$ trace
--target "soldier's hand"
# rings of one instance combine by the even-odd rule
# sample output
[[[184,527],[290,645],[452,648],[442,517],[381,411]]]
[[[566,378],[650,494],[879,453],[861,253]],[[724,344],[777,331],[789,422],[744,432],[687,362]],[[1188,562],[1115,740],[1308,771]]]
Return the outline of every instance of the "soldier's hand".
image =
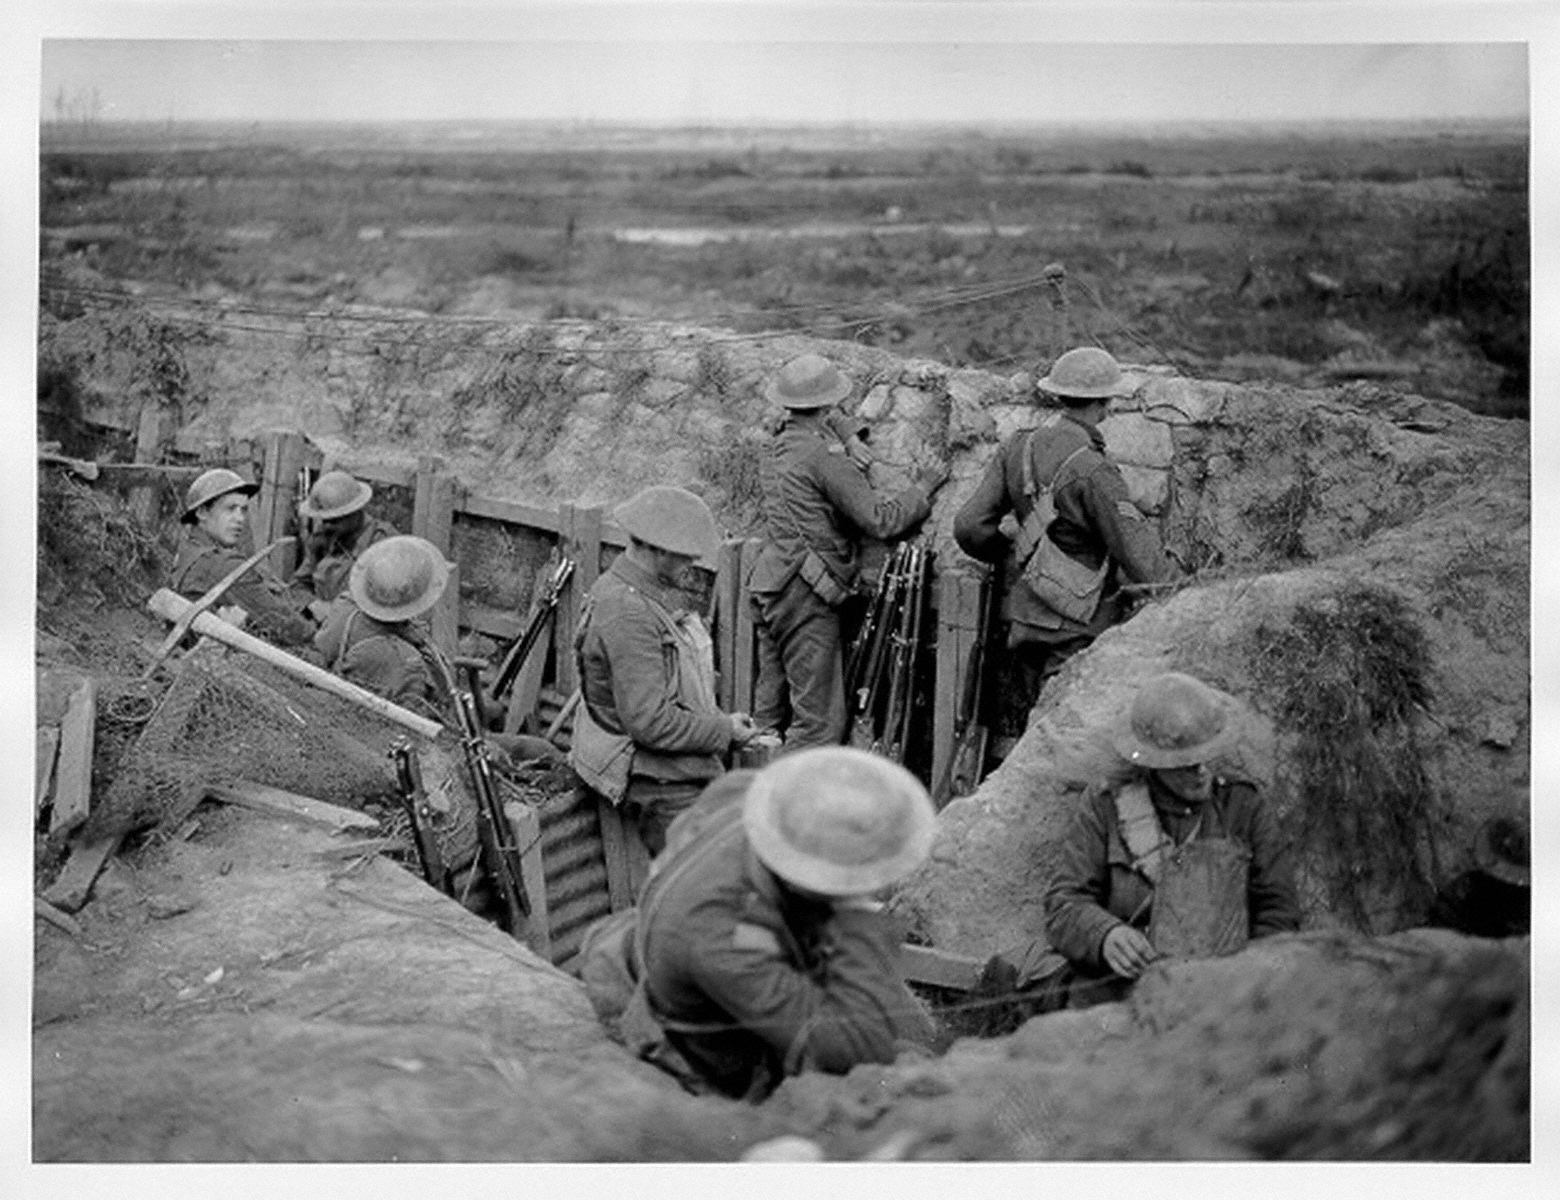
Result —
[[[745,746],[760,735],[760,731],[754,724],[751,718],[745,713],[728,714],[731,725],[731,740],[733,745],[739,747]]]
[[[924,488],[929,496],[935,493],[950,478],[950,471],[945,463],[939,462],[922,467],[918,470],[915,482]]]
[[[311,601],[305,606],[305,610],[316,623],[323,624],[328,616],[331,606],[327,601],[316,599]]]
[[[1140,931],[1126,924],[1119,924],[1106,935],[1102,951],[1106,963],[1115,974],[1128,978],[1137,978],[1157,956],[1150,942]]]
[[[875,461],[870,450],[860,438],[852,436],[843,443],[846,454],[857,467],[866,470]]]
[[[218,607],[215,614],[225,622],[237,628],[243,628],[247,620],[248,612],[240,606],[235,604]]]

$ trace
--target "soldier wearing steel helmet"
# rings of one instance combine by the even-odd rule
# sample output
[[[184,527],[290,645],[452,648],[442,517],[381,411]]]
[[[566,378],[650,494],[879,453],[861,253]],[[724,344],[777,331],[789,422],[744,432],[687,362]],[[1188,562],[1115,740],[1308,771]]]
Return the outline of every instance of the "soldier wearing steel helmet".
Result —
[[[187,491],[180,520],[189,529],[179,547],[168,585],[170,589],[192,600],[200,598],[246,559],[248,499],[260,489],[230,469],[216,468],[200,474]],[[306,644],[315,632],[315,622],[291,603],[285,586],[263,562],[251,568],[229,588],[223,602],[243,608],[252,631],[288,647]]]
[[[290,579],[293,586],[307,592],[313,600],[328,605],[347,588],[349,575],[360,556],[374,544],[399,534],[393,526],[367,514],[366,507],[374,495],[371,486],[342,470],[323,473],[298,508],[299,517],[319,523],[306,541],[303,557]]]
[[[721,712],[714,698],[712,644],[700,617],[684,608],[680,591],[685,572],[696,562],[713,562],[719,540],[712,515],[702,500],[682,488],[654,485],[614,509],[614,519],[629,533],[630,545],[595,582],[580,620],[575,646],[581,695],[572,738],[570,761],[588,786],[636,820],[641,840],[652,856],[663,847],[666,828],[724,768],[723,758],[734,745],[743,746],[758,734],[747,715]]]
[[[333,672],[404,707],[439,715],[443,700],[423,656],[428,638],[425,617],[441,598],[448,581],[449,567],[434,544],[414,536],[396,535],[369,546],[350,568],[346,591],[335,599],[313,643]]]
[[[1187,674],[1170,672],[1145,682],[1108,736],[1128,773],[1091,787],[1071,816],[1055,848],[1055,865],[1045,897],[1046,933],[1051,952],[1036,944],[1001,956],[986,968],[989,977],[1010,963],[1010,982],[1031,991],[1031,1013],[1120,999],[1151,962],[1164,954],[1215,955],[1234,952],[1248,940],[1299,929],[1300,911],[1287,842],[1254,783],[1211,768],[1235,744],[1238,705],[1233,697]]]
[[[843,1074],[862,1062],[890,1063],[904,1046],[928,1046],[933,1033],[928,1016],[902,980],[897,932],[873,895],[904,878],[927,857],[935,831],[935,813],[925,789],[903,767],[850,747],[826,747],[785,756],[758,772],[734,771],[713,784],[671,828],[667,846],[640,895],[628,951],[636,988],[618,1026],[633,1050],[682,1076],[690,1088],[761,1100],[786,1076],[810,1069]]]
[[[1082,346],[1063,354],[1036,387],[1058,398],[1063,406],[1034,430],[1013,435],[998,450],[981,481],[955,517],[954,536],[961,548],[973,557],[994,564],[1021,555],[1010,574],[1003,616],[1009,621],[1007,643],[1031,669],[1035,692],[1072,656],[1125,614],[1119,585],[1160,583],[1176,575],[1155,530],[1131,500],[1119,467],[1108,457],[1099,427],[1111,398],[1126,390],[1118,363],[1103,349]],[[1052,554],[1063,570],[1077,577],[1066,601],[1049,591],[1045,600],[1021,578],[1034,555]],[[1055,514],[1047,529],[1029,529],[1045,488]],[[1016,523],[1017,529],[1004,528],[1004,517]]]
[[[765,397],[788,412],[761,463],[762,514],[767,535],[748,582],[759,643],[759,674],[755,717],[763,727],[785,726],[786,751],[841,742],[847,723],[838,606],[848,597],[857,581],[861,538],[890,539],[905,533],[929,514],[932,494],[948,479],[945,465],[926,469],[912,485],[893,497],[879,496],[867,481],[858,422],[839,422],[835,409],[852,391],[851,381],[825,358],[809,353],[788,361],[766,384]]]

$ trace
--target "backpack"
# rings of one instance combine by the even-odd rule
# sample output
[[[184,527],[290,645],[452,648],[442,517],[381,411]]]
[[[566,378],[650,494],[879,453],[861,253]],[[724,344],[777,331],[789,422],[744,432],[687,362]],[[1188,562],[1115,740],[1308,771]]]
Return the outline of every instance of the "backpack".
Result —
[[[1094,617],[1103,593],[1105,579],[1111,563],[1107,556],[1096,570],[1082,564],[1063,551],[1049,536],[1049,527],[1057,516],[1052,493],[1057,479],[1068,465],[1091,447],[1083,445],[1063,460],[1044,487],[1038,486],[1033,463],[1033,447],[1036,431],[1031,431],[1024,443],[1022,455],[1022,489],[1032,506],[1015,539],[1015,547],[1023,584],[1047,607],[1063,617],[1085,625]]]

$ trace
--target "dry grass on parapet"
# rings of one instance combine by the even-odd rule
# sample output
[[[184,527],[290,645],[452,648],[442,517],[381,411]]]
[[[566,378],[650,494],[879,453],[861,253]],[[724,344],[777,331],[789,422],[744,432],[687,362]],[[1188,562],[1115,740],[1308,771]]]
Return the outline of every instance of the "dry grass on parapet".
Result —
[[[1427,901],[1433,888],[1421,855],[1435,853],[1431,835],[1432,786],[1415,733],[1414,717],[1430,705],[1430,643],[1399,595],[1377,586],[1353,581],[1334,594],[1300,605],[1286,625],[1258,627],[1253,672],[1262,693],[1275,698],[1272,715],[1281,732],[1295,736],[1296,788],[1309,841],[1325,851],[1334,903],[1343,906],[1360,926],[1369,929],[1366,895],[1383,888],[1413,903]]]
[[[83,597],[124,607],[136,607],[165,573],[172,558],[153,530],[146,529],[134,517],[120,496],[78,481],[61,469],[40,469],[38,487],[37,596],[46,607],[65,597]]]

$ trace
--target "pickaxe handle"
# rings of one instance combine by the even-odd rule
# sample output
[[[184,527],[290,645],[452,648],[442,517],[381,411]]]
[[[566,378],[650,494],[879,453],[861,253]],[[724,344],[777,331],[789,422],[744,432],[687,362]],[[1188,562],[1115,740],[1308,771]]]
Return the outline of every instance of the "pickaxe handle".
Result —
[[[156,668],[186,634],[197,616],[211,608],[240,578],[277,547],[296,540],[290,535],[278,539],[252,555],[201,596],[175,623],[170,633],[155,653],[150,664],[142,676],[143,681],[149,679]]]

